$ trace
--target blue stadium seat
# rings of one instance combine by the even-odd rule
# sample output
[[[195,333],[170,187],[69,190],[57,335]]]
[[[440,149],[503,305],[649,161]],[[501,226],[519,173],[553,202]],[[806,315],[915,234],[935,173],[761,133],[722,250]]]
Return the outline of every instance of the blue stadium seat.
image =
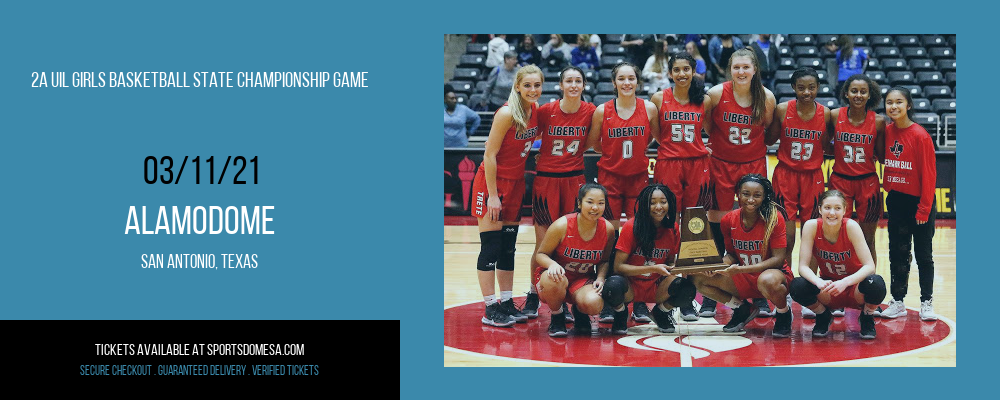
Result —
[[[937,69],[943,72],[956,72],[956,59],[941,59],[936,61],[936,65]]]
[[[882,69],[886,71],[901,70],[906,70],[908,67],[906,60],[901,58],[881,58],[880,61],[882,65]]]
[[[868,40],[867,39],[864,35],[854,35],[854,42],[855,46],[868,46],[869,44]]]
[[[952,98],[947,99],[936,99],[932,100],[932,108],[935,112],[939,114],[946,113],[952,113],[956,112],[956,99]]]
[[[922,41],[925,46],[929,48],[932,47],[939,47],[948,46],[946,39],[942,35],[932,34],[928,34],[926,35],[922,35]]]
[[[816,70],[820,82],[825,82],[827,78],[827,71],[826,71],[823,69],[820,69]]]
[[[905,88],[910,91],[911,97],[911,98],[915,98],[924,97],[924,93],[921,86],[917,85],[898,85],[901,87]]]
[[[820,84],[818,89],[818,93],[817,97],[835,97],[835,92],[834,87],[827,84]]]
[[[931,58],[935,60],[948,59],[955,59],[955,52],[952,48],[946,47],[936,47],[928,49],[928,53]]]
[[[789,70],[793,70],[797,68],[796,67],[795,59],[790,57],[784,57],[786,58],[781,58],[779,61],[779,69],[785,70],[785,69]]]
[[[931,103],[930,99],[922,98],[913,98],[913,103],[912,108],[915,113],[920,112],[932,112]]]
[[[788,42],[793,46],[807,45],[812,46],[816,46],[817,42],[813,36],[808,34],[792,34],[788,36]],[[744,42],[746,44],[750,43]]]
[[[806,57],[801,57],[796,59],[796,67],[808,67],[816,69],[818,68],[822,68],[826,65],[820,58]]]
[[[885,72],[879,71],[868,71],[864,73],[866,75],[880,85],[886,85],[887,81]]]
[[[813,46],[808,46],[801,45],[793,47],[792,53],[796,57],[818,57],[819,52],[817,47]]]
[[[950,87],[942,85],[931,85],[925,87],[924,93],[927,98],[932,100],[945,98],[945,99],[954,97]]]
[[[792,54],[791,48],[787,46],[783,46],[778,49],[778,53],[780,57],[790,57]]]
[[[908,60],[916,58],[928,58],[928,53],[926,49],[922,47],[904,47],[901,49],[901,53],[904,58]]]
[[[932,60],[928,59],[914,59],[909,61],[909,66],[912,71],[932,71],[937,69],[936,65]]]
[[[913,73],[909,71],[890,71],[886,73],[888,82],[893,86],[900,85],[911,85],[917,82]]]
[[[890,35],[869,35],[868,39],[870,44],[873,46],[891,46],[895,45],[894,38]]]
[[[895,40],[896,45],[903,47],[922,47],[923,45],[919,37],[915,35],[896,35]]]
[[[894,46],[878,46],[874,48],[874,55],[879,58],[898,58],[901,54],[900,50]]]

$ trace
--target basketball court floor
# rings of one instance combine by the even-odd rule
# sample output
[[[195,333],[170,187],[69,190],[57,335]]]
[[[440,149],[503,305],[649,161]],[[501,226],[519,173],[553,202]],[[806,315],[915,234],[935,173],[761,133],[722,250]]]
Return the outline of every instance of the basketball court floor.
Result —
[[[954,220],[939,220],[934,238],[935,281],[934,286],[934,310],[941,318],[936,322],[921,321],[917,314],[919,307],[919,284],[916,264],[911,269],[908,293],[904,301],[909,310],[908,316],[895,319],[875,318],[878,337],[874,340],[862,340],[858,335],[858,311],[849,309],[844,317],[835,318],[828,337],[813,339],[810,334],[815,320],[801,318],[801,308],[797,303],[792,306],[794,317],[792,337],[781,339],[770,337],[772,318],[759,318],[749,324],[742,335],[723,334],[720,326],[729,320],[731,312],[720,304],[716,318],[701,318],[698,322],[685,323],[679,320],[676,334],[660,334],[652,324],[637,324],[630,320],[628,335],[610,335],[609,324],[592,323],[594,334],[589,337],[570,335],[564,338],[551,338],[547,334],[550,313],[546,304],[541,306],[538,318],[510,328],[497,328],[484,325],[479,321],[483,311],[482,296],[476,279],[475,266],[480,247],[475,219],[470,217],[445,217],[444,236],[444,366],[451,366],[710,366],[792,366],[796,365],[849,366],[956,366],[956,229]],[[528,285],[528,264],[535,240],[530,218],[524,218],[518,234],[514,287],[516,304],[522,304]],[[877,272],[889,281],[887,237],[883,222],[876,234]],[[792,262],[797,260],[798,248],[796,244]]]

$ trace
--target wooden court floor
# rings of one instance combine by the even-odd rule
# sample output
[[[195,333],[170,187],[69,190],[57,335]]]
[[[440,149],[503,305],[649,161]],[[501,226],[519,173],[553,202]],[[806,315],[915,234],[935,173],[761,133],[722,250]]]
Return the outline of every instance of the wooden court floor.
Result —
[[[444,309],[457,305],[482,300],[482,296],[476,279],[475,266],[480,247],[478,231],[476,226],[445,225],[444,230]],[[939,221],[934,238],[935,281],[934,286],[934,309],[936,313],[955,322],[956,326],[952,335],[957,331],[956,306],[956,228],[947,227]],[[860,360],[834,365],[863,367],[880,366],[956,366],[956,339],[945,345],[877,359]],[[518,233],[514,287],[515,297],[523,296],[528,286],[528,261],[534,246],[534,228],[530,225],[522,225]],[[489,357],[444,349],[444,366],[537,366],[541,364],[513,359]],[[887,232],[883,225],[876,233],[877,272],[889,282]],[[917,268],[915,263],[911,269],[908,293],[904,301],[908,308],[919,309],[919,288]],[[528,323],[548,325],[547,318],[539,318]],[[793,253],[793,263],[798,259],[798,242]],[[891,299],[887,296],[886,303]]]

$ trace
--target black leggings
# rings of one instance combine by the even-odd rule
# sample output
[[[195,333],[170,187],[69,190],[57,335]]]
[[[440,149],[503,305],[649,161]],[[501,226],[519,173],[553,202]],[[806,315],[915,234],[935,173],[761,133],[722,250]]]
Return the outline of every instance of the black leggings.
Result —
[[[912,242],[919,273],[919,281],[921,293],[920,298],[921,302],[931,299],[933,292],[934,266],[932,255],[932,241],[935,231],[936,208],[933,200],[927,223],[920,225],[916,224],[915,216],[920,198],[892,190],[887,196],[886,203],[888,214],[888,230],[890,269],[891,279],[890,292],[894,300],[902,301],[907,292],[910,267],[910,254]]]

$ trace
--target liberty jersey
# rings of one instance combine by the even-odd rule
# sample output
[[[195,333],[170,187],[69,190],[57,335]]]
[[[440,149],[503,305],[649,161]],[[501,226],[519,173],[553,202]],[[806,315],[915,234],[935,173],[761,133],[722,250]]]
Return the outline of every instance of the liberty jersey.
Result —
[[[566,270],[566,276],[571,279],[582,276],[594,276],[596,272],[596,267],[603,259],[608,235],[606,222],[605,218],[599,218],[594,236],[589,240],[582,240],[578,228],[578,212],[564,216],[567,220],[567,226],[565,235],[553,252],[551,258]]]
[[[843,218],[836,243],[830,243],[825,237],[822,229],[823,221],[819,217],[816,221],[817,225],[816,234],[813,246],[813,255],[819,263],[820,277],[828,280],[839,280],[857,272],[863,265],[855,253],[855,249],[848,236],[847,228],[849,218]]]
[[[741,219],[741,209],[736,209],[726,214],[720,222],[727,253],[733,254],[739,261],[740,265],[753,265],[772,257],[772,250],[787,247],[786,230],[786,223],[780,215],[770,237],[768,248],[762,252],[763,242],[766,231],[765,220],[760,215],[751,230],[746,230],[743,226]],[[790,270],[787,264],[781,268],[787,269],[790,275]]]
[[[824,115],[826,108],[816,102],[815,114],[809,121],[803,121],[799,116],[797,110],[797,100],[789,100],[786,113],[782,122],[782,128],[777,156],[778,160],[787,167],[797,171],[806,171],[820,169],[823,161],[823,151],[821,138],[826,128]]]
[[[602,156],[598,162],[598,168],[622,176],[629,176],[647,173],[649,161],[645,154],[652,133],[648,132],[650,123],[645,107],[645,101],[640,98],[636,98],[635,110],[629,119],[623,119],[617,114],[616,105],[616,100],[611,100],[604,104],[604,117],[600,139],[602,150]]]
[[[833,171],[838,174],[850,176],[859,176],[875,173],[875,160],[874,150],[876,135],[876,114],[872,111],[867,111],[866,117],[861,126],[855,127],[850,121],[848,117],[849,112],[847,106],[840,109],[834,132],[834,156],[835,160]]]
[[[537,113],[536,106],[533,102],[531,106],[532,111],[525,130],[522,132],[517,132],[516,124],[512,124],[502,140],[499,151],[496,156],[496,176],[500,178],[514,180],[523,180],[526,160],[537,133]]]
[[[753,123],[753,107],[741,107],[735,100],[731,80],[723,83],[723,91],[719,104],[714,105],[712,116],[712,126],[710,134],[710,141],[713,145],[713,157],[732,163],[746,163],[764,158],[766,154],[766,146],[764,142],[765,128],[761,122]]]
[[[679,247],[679,235],[677,234],[676,225],[670,229],[657,228],[657,233],[650,257],[644,256],[637,240],[634,236],[634,218],[627,221],[622,227],[616,247],[617,250],[629,254],[626,263],[630,265],[642,265],[673,264],[675,256]],[[636,276],[630,278],[645,279],[654,279],[659,278],[659,275],[647,274]]]
[[[663,90],[659,114],[660,127],[659,138],[658,159],[703,157],[708,154],[707,150],[701,138],[702,124],[702,117],[704,113],[704,104],[696,105],[690,102],[683,105],[677,102],[673,95],[671,87]]]
[[[538,126],[542,142],[539,150],[540,154],[536,169],[537,171],[558,173],[584,170],[583,158],[592,117],[596,108],[593,104],[582,101],[580,107],[575,113],[567,114],[560,109],[560,100],[543,105],[537,109],[538,117]]]

